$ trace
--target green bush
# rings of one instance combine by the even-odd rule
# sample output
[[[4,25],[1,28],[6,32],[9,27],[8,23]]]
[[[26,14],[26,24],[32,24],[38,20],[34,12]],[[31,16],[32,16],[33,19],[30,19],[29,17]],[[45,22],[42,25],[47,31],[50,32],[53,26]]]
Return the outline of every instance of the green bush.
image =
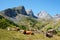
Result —
[[[50,27],[46,29],[48,30],[47,31],[50,29],[53,29]]]
[[[18,25],[11,21],[6,19],[2,16],[0,14],[0,28],[4,29],[11,25],[19,27],[18,26]]]

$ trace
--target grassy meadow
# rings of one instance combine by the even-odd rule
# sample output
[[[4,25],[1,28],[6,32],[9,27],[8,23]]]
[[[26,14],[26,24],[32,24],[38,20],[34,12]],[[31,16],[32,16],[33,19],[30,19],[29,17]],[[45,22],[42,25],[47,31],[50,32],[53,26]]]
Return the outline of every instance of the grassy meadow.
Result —
[[[19,32],[15,31],[9,31],[1,29],[0,30],[0,40],[60,40],[60,36],[56,35],[55,35],[51,38],[46,37],[45,34],[41,33],[40,34],[36,33],[33,35],[25,35]]]

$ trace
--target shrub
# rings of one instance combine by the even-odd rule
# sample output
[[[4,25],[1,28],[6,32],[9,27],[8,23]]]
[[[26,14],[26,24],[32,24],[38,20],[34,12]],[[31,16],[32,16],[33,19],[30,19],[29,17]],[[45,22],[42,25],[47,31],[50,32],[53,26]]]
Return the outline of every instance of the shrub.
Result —
[[[50,29],[53,29],[50,27],[46,29],[48,30],[47,31]]]

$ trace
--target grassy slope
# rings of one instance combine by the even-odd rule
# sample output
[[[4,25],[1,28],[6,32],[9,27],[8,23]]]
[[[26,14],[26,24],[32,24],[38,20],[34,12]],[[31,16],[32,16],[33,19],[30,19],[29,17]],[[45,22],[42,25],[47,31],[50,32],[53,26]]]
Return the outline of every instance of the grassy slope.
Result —
[[[59,40],[60,39],[60,36],[59,37],[57,36],[56,35],[53,38],[47,38],[45,35],[42,34],[35,34],[35,35],[25,35],[20,33],[21,32],[7,31],[7,30],[2,30],[2,29],[0,29],[0,40]],[[53,22],[49,23],[48,25],[45,25],[46,24],[46,22],[43,23],[39,21],[39,22],[37,22],[35,23],[35,21],[31,19],[23,18],[22,21],[19,22],[18,24],[26,26],[26,27],[31,27],[31,25],[33,25],[34,24],[34,27],[32,26],[32,28],[36,28],[37,26],[38,28],[41,27],[42,30],[44,30],[44,31],[47,30],[49,27],[52,27],[52,28],[57,28],[58,26],[60,26],[60,21],[57,22],[57,24],[54,26]],[[4,18],[5,22],[3,22],[2,24],[8,21],[7,21]],[[14,26],[13,24],[11,24],[8,22],[9,24]],[[2,19],[1,21],[3,21]],[[32,24],[29,23],[32,23]],[[42,26],[42,25],[44,25]],[[42,28],[42,27],[44,27]],[[34,24],[35,23],[35,24]],[[27,24],[27,25],[26,24]]]
[[[48,28],[52,28],[57,30],[58,28],[59,26],[60,28],[60,20],[59,20],[55,22],[53,21],[51,22],[47,25],[40,30],[46,31]]]
[[[46,37],[45,35],[41,34],[30,35],[26,35],[22,34],[19,32],[12,31],[8,31],[1,29],[0,30],[0,40],[60,40],[60,37],[59,37],[55,35],[54,37],[50,38]]]

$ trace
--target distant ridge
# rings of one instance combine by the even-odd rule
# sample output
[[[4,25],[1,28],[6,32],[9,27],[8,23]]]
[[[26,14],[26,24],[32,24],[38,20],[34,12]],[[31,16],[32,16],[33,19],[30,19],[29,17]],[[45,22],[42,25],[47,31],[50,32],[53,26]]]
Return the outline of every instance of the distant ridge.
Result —
[[[57,14],[53,17],[48,13],[45,11],[40,11],[37,16],[35,16],[32,10],[33,9],[26,10],[24,6],[19,6],[17,7],[9,8],[2,11],[0,11],[0,15],[4,16],[5,17],[10,19],[14,19],[14,17],[17,21],[17,17],[19,21],[20,18],[18,18],[18,14],[20,16],[24,15],[24,16],[33,18],[42,19],[48,20],[55,19],[53,20],[58,19],[60,19],[60,14]]]
[[[28,16],[32,17],[37,18],[34,14],[32,10],[33,9],[28,9],[30,10],[26,10]]]
[[[38,14],[38,18],[41,19],[52,19],[52,16],[45,11],[40,11]]]

